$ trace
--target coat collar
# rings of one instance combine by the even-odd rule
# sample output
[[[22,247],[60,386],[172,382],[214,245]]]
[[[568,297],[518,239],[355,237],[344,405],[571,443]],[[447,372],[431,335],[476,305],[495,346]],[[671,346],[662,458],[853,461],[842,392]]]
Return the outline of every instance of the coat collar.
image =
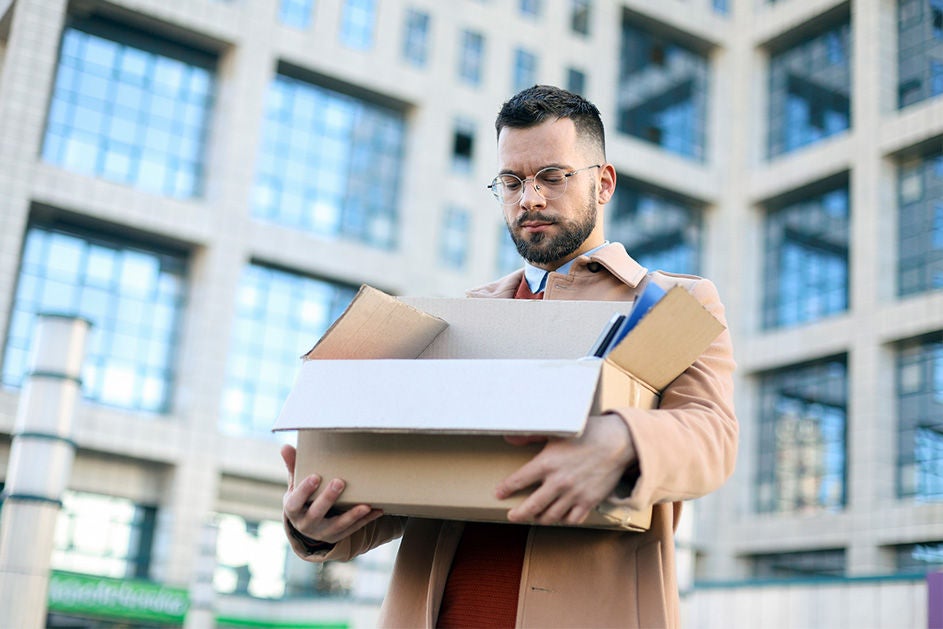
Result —
[[[647,273],[647,269],[629,256],[621,242],[615,242],[603,247],[589,256],[581,256],[575,259],[570,271],[570,276],[590,272],[596,272],[591,265],[595,264],[603,267],[624,284],[634,288],[640,283]],[[465,294],[469,297],[513,298],[516,290],[522,280],[523,272],[522,268],[488,284],[470,290]]]

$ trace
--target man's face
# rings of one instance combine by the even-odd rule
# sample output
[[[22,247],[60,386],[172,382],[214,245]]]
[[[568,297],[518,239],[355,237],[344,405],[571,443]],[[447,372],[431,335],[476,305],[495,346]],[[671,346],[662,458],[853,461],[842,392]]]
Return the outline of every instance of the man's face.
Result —
[[[608,177],[610,167],[584,170],[568,178],[566,189],[562,196],[548,201],[535,190],[531,181],[525,184],[521,200],[515,204],[503,206],[505,219],[511,236],[523,258],[536,266],[551,270],[604,242],[599,203],[598,185],[601,177]],[[525,129],[503,128],[498,139],[498,160],[500,174],[512,174],[522,179],[532,178],[539,170],[553,166],[569,172],[603,162],[603,158],[584,148],[578,141],[575,127],[570,119],[560,119]],[[611,192],[607,191],[605,201]]]

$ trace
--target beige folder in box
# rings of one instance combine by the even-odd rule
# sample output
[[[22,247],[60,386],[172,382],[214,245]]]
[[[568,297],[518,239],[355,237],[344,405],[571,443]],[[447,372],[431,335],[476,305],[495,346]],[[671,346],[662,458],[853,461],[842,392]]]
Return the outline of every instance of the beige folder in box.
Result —
[[[506,521],[506,512],[525,498],[523,494],[499,502],[493,495],[498,483],[537,453],[541,446],[514,447],[502,438],[508,434],[580,435],[589,416],[620,407],[655,408],[658,391],[687,369],[724,327],[682,288],[671,290],[606,359],[584,357],[613,313],[630,311],[632,303],[613,302],[394,298],[365,285],[347,309],[305,357],[294,386],[276,422],[275,430],[298,430],[297,479],[313,473],[347,480],[340,508],[365,503],[391,514],[465,520]],[[604,502],[583,526],[643,530],[650,525],[651,508],[638,512]]]

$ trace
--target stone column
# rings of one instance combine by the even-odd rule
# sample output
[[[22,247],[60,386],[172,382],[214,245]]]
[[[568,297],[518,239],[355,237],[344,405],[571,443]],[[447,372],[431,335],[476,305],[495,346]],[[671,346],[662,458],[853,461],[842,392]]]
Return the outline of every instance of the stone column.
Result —
[[[80,394],[80,374],[89,322],[80,318],[58,315],[40,315],[33,350],[31,369],[24,382],[17,413],[3,497],[2,520],[0,524],[0,627],[16,627],[20,629],[40,629],[45,626],[50,568],[56,522],[61,506],[61,497],[71,475],[76,446],[71,437],[75,406]]]

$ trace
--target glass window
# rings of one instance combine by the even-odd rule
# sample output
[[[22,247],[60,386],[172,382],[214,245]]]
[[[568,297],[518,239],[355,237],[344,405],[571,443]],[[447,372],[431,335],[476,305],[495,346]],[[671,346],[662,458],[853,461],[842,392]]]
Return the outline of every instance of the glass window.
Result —
[[[376,15],[375,0],[345,0],[342,14],[340,39],[343,44],[354,49],[369,49],[373,44]]]
[[[708,64],[706,58],[696,51],[671,39],[653,34],[633,23],[627,14],[623,17],[617,127],[619,131],[659,146],[668,151],[697,160],[703,160],[705,156],[705,134],[708,82]]]
[[[898,0],[898,106],[902,108],[927,99],[943,94],[943,0]]]
[[[845,357],[828,359],[784,369],[762,375],[760,380],[759,433],[759,455],[757,459],[757,512],[806,513],[841,510],[845,503],[845,477],[847,398],[847,371]]]
[[[771,158],[814,143],[848,129],[850,125],[851,30],[848,22],[844,22],[788,48],[770,55],[770,96],[768,152]]]
[[[286,25],[301,29],[305,29],[311,24],[314,5],[314,0],[280,0],[279,11],[278,15],[280,22]]]
[[[520,48],[515,49],[514,61],[513,82],[512,90],[514,93],[537,84],[537,57],[532,53]]]
[[[729,0],[712,0],[712,6],[715,12],[725,15],[729,13]]]
[[[586,76],[584,72],[573,68],[567,68],[566,90],[579,95],[585,95],[586,85]]]
[[[118,578],[148,579],[157,508],[138,504],[124,498],[66,490],[63,495],[63,506],[57,518],[51,564],[54,569]]]
[[[92,321],[82,370],[83,392],[87,399],[103,404],[134,410],[162,413],[169,412],[180,318],[185,300],[185,257],[181,254],[133,245],[125,238],[115,238],[78,230],[36,224],[29,228],[26,237],[3,362],[2,380],[5,385],[20,386],[25,373],[35,330],[37,313],[50,311],[76,314]]]
[[[765,258],[763,322],[766,328],[786,327],[810,322],[847,310],[848,302],[849,200],[846,186],[823,193],[819,193],[768,212],[765,221]]]
[[[412,8],[406,11],[403,41],[403,56],[406,61],[417,67],[423,67],[427,64],[430,32],[430,16],[426,13]]]
[[[458,173],[467,174],[472,171],[474,152],[475,129],[473,120],[461,119],[456,122],[453,136],[452,167],[453,171]]]
[[[913,498],[919,501],[943,501],[943,333],[937,333],[929,337],[908,341],[899,345],[897,357],[898,466],[898,494],[902,497]]]
[[[196,50],[186,50],[158,38],[100,20],[72,19],[63,34],[58,68],[49,108],[42,152],[42,160],[70,170],[130,185],[153,193],[182,198],[196,197],[202,193],[205,144],[212,99],[215,59]]]
[[[505,275],[523,267],[523,261],[507,228],[506,224],[502,223],[499,227],[497,257],[496,265],[498,274]]]
[[[263,436],[270,435],[272,426],[297,374],[301,356],[310,348],[344,310],[357,291],[354,287],[318,279],[257,264],[249,264],[243,273],[238,290],[234,325],[220,415],[221,429],[230,434]]]
[[[752,556],[752,570],[754,578],[763,579],[803,579],[819,577],[844,577],[846,560],[844,549],[821,550],[757,555]]]
[[[215,591],[224,594],[246,595],[257,598],[282,598],[286,593],[285,568],[289,556],[294,557],[286,542],[283,523],[279,521],[250,521],[236,515],[220,514],[216,518],[216,567],[213,580]]]
[[[571,17],[570,24],[572,32],[582,35],[588,35],[590,31],[591,11],[592,0],[571,0]]]
[[[440,260],[448,267],[454,269],[463,269],[467,259],[470,224],[470,215],[468,211],[453,207],[446,210],[443,216],[442,230],[440,244]]]
[[[542,0],[519,0],[519,11],[524,16],[534,18],[539,16],[542,8]]]
[[[898,295],[905,296],[943,288],[943,150],[902,163],[899,169],[899,192]]]
[[[899,545],[894,548],[898,573],[919,574],[925,574],[943,570],[943,541],[935,541],[913,544]]]
[[[482,78],[484,59],[484,37],[480,34],[469,31],[463,31],[460,39],[459,62],[458,75],[461,80],[471,85],[480,85]]]
[[[620,177],[620,183],[610,205],[606,232],[610,240],[622,243],[632,257],[647,268],[686,274],[698,274],[702,225],[700,207],[667,193],[643,188]]]
[[[380,248],[389,249],[395,246],[399,186],[404,146],[405,122],[403,113],[284,75],[278,75],[270,86],[251,206],[255,217],[325,236],[355,239]]]

